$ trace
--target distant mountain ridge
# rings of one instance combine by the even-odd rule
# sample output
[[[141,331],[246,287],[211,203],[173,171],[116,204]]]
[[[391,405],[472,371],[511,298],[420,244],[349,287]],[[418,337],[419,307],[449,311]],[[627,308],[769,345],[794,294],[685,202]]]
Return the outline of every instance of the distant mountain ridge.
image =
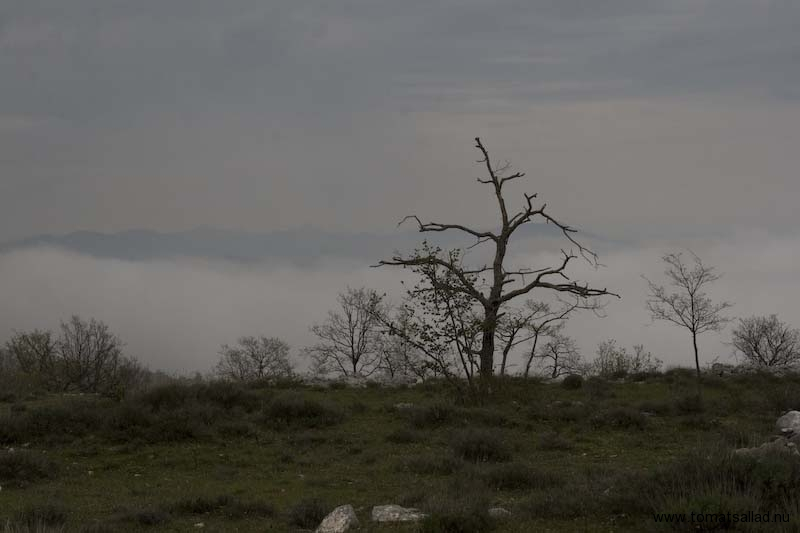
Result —
[[[40,235],[0,244],[0,254],[18,250],[46,247],[54,247],[98,258],[140,261],[185,257],[223,260],[246,263],[270,261],[282,261],[297,265],[312,265],[322,258],[348,258],[376,262],[396,250],[409,252],[420,245],[423,238],[443,247],[465,247],[475,241],[455,231],[435,234],[424,234],[407,230],[393,234],[331,232],[322,230],[305,228],[261,233],[205,227],[181,232],[161,232],[150,230],[129,230],[113,233],[79,231],[61,235]],[[553,225],[534,224],[520,227],[518,238],[554,238],[561,234]],[[581,233],[585,239],[598,240],[594,235]]]

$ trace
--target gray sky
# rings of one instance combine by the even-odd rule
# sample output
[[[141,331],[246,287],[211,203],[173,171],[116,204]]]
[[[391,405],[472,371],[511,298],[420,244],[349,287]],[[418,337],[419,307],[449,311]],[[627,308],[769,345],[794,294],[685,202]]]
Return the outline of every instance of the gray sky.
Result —
[[[800,38],[800,4],[793,0],[584,0],[393,2],[362,1],[312,2],[246,0],[70,1],[7,0],[0,9],[0,239],[79,229],[112,230],[140,227],[171,231],[206,225],[264,231],[305,225],[352,230],[391,230],[395,221],[410,211],[483,223],[491,220],[482,190],[473,186],[477,171],[471,138],[480,134],[495,157],[508,159],[532,178],[528,185],[572,223],[612,235],[698,233],[735,226],[777,228],[800,223],[797,140],[800,136]]]
[[[301,227],[350,232],[390,232],[406,213],[440,221],[487,225],[495,220],[494,204],[474,178],[481,176],[472,139],[479,134],[496,160],[508,159],[530,179],[510,193],[537,192],[557,217],[608,239],[639,243],[601,257],[608,269],[586,275],[624,294],[604,321],[577,320],[573,331],[587,355],[603,339],[616,336],[626,346],[642,341],[669,363],[690,363],[683,333],[645,323],[641,272],[658,277],[660,254],[689,245],[727,273],[713,294],[736,302],[735,316],[776,312],[797,326],[800,320],[786,293],[800,294],[800,246],[793,230],[800,226],[800,149],[800,3],[795,0],[624,0],[428,1],[98,0],[6,0],[0,4],[0,240],[77,230],[118,231],[136,227],[171,232],[206,226],[266,232]],[[73,312],[104,319],[123,335],[133,354],[155,367],[205,370],[213,361],[217,345],[243,334],[282,334],[297,348],[310,341],[306,327],[326,313],[345,284],[380,286],[396,292],[396,276],[359,265],[333,262],[306,271],[186,260],[138,262],[91,258],[48,248],[0,255],[0,298],[0,339],[14,328],[52,327]],[[715,355],[729,352],[722,335],[704,341]],[[518,251],[522,261],[543,261],[547,256],[528,247]]]

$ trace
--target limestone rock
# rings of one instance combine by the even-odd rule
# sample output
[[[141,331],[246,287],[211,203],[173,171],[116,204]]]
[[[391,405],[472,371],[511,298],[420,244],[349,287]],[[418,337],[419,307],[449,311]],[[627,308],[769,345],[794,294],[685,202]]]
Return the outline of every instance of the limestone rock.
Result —
[[[372,521],[379,522],[416,522],[424,519],[427,515],[414,508],[405,508],[401,506],[392,504],[380,505],[373,507],[371,515]]]
[[[776,428],[780,434],[791,434],[795,433],[800,434],[800,411],[789,411],[780,417],[776,422]]]
[[[741,448],[734,451],[736,455],[755,457],[761,457],[770,454],[787,454],[795,456],[800,456],[800,452],[794,443],[783,437],[780,437],[772,441],[753,448]]]
[[[323,519],[315,533],[343,533],[360,527],[358,519],[352,506],[348,504],[337,507]]]
[[[488,509],[488,514],[491,518],[498,519],[506,519],[510,517],[512,513],[506,509],[499,507],[493,507]]]

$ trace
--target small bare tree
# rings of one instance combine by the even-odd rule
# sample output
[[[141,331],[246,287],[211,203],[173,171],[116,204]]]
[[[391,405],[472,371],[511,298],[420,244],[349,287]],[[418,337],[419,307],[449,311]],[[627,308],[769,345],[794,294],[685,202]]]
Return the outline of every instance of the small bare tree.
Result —
[[[339,312],[330,311],[325,322],[312,325],[311,330],[321,341],[305,349],[304,354],[311,358],[313,371],[324,374],[333,373],[343,376],[364,377],[370,376],[380,368],[382,354],[381,349],[381,321],[377,318],[386,314],[385,305],[375,290],[365,288],[353,289],[349,287],[337,297]]]
[[[683,262],[681,253],[670,253],[661,257],[667,266],[664,272],[670,287],[677,289],[671,292],[664,286],[655,283],[643,276],[649,287],[649,299],[645,302],[653,320],[663,320],[687,329],[691,332],[697,374],[700,375],[700,367],[697,340],[699,334],[710,331],[721,331],[730,319],[723,316],[722,312],[733,305],[726,301],[715,303],[703,292],[706,286],[721,278],[715,271],[714,267],[704,265],[698,256],[690,252],[695,266],[691,267]]]
[[[279,338],[262,336],[258,337],[250,336],[239,337],[236,346],[222,345],[219,352],[220,358],[215,369],[217,374],[223,378],[238,381],[249,381],[261,379],[289,377],[292,375],[292,367],[289,358],[289,345]]]
[[[0,348],[0,374],[8,375],[20,369],[15,357],[6,349]]]
[[[518,228],[537,219],[554,225],[579,254],[593,264],[597,264],[597,256],[572,237],[576,230],[558,221],[546,211],[546,205],[534,206],[537,194],[524,194],[525,206],[515,214],[509,213],[504,191],[505,186],[525,175],[520,172],[510,172],[508,164],[497,166],[493,164],[486,149],[479,138],[475,138],[476,147],[481,153],[480,163],[485,166],[487,177],[477,181],[489,186],[496,201],[500,217],[500,227],[498,231],[479,230],[462,225],[433,222],[424,223],[415,215],[403,219],[416,221],[420,232],[460,231],[476,239],[474,246],[488,243],[494,250],[491,263],[471,268],[462,263],[460,254],[444,253],[436,249],[422,249],[409,256],[396,255],[389,260],[380,261],[378,265],[391,265],[407,267],[435,267],[448,273],[448,277],[442,276],[436,278],[437,289],[466,298],[478,310],[479,328],[479,343],[475,348],[483,391],[491,391],[490,382],[494,372],[495,341],[498,324],[510,302],[537,289],[568,293],[584,298],[610,294],[606,289],[596,289],[570,280],[566,273],[568,264],[578,256],[571,252],[564,251],[560,263],[536,269],[509,267],[507,263],[508,245]]]
[[[500,371],[500,375],[506,375],[508,356],[512,349],[527,342],[531,342],[523,361],[524,366],[522,374],[525,378],[529,377],[531,368],[537,355],[541,340],[554,336],[560,332],[569,316],[577,310],[590,310],[599,315],[602,308],[602,304],[595,299],[587,299],[576,296],[571,302],[559,298],[556,306],[546,302],[527,300],[523,308],[509,311],[499,321],[497,330],[498,338],[502,347]]]
[[[732,343],[735,349],[745,362],[758,367],[781,368],[791,367],[800,363],[800,331],[791,327],[779,320],[777,315],[773,314],[768,317],[759,317],[755,316],[739,320],[739,324],[732,333]]]
[[[591,363],[591,371],[603,377],[621,377],[631,374],[647,372],[657,372],[661,367],[663,363],[659,358],[655,357],[640,344],[634,345],[632,354],[624,347],[619,347],[613,338],[599,343],[597,348],[595,360]]]
[[[574,340],[567,336],[560,333],[556,333],[535,353],[534,358],[537,362],[537,367],[541,370],[543,374],[552,379],[571,374],[581,374],[583,366],[580,353]]]
[[[110,388],[116,387],[119,374],[119,366],[123,359],[122,352],[123,342],[111,332],[106,324],[97,320],[84,321],[78,315],[73,315],[68,322],[61,322],[61,336],[59,340],[59,350],[68,386],[72,387],[81,392],[105,392]]]
[[[15,360],[20,370],[29,375],[33,376],[49,390],[60,388],[61,376],[59,346],[51,331],[35,329],[29,332],[22,332],[16,331],[6,345],[7,350]]]
[[[56,338],[51,331],[35,330],[28,332],[16,332],[6,345],[22,372],[30,376],[46,389],[52,391],[74,390],[81,392],[99,393],[121,397],[144,383],[150,373],[134,359],[126,357],[122,354],[123,343],[103,322],[93,319],[87,322],[76,316],[72,316],[69,321],[61,323],[61,334]]]

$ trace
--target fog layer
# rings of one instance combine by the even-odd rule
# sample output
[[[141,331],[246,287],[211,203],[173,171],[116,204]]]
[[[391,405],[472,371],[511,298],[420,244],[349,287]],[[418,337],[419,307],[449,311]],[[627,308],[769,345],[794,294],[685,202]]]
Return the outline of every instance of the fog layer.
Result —
[[[314,341],[308,326],[325,318],[327,311],[335,306],[336,294],[347,286],[371,286],[396,299],[402,294],[401,271],[388,268],[375,269],[360,261],[323,261],[316,268],[302,269],[261,265],[243,265],[218,261],[187,260],[137,262],[92,258],[48,247],[0,254],[0,342],[8,338],[15,329],[57,328],[59,320],[74,314],[105,320],[127,343],[127,352],[152,368],[183,373],[211,370],[220,344],[233,342],[240,335],[280,336],[291,344],[300,369],[307,365],[297,355],[301,348]],[[576,260],[573,271],[577,280],[585,279],[622,295],[620,300],[611,299],[602,319],[588,313],[571,319],[566,331],[576,338],[585,356],[592,359],[597,342],[614,337],[625,347],[640,342],[669,365],[691,365],[691,342],[686,331],[663,324],[652,324],[645,310],[646,286],[642,273],[656,281],[663,280],[660,256],[687,243],[661,242],[609,251],[600,258],[605,267],[595,271]],[[800,294],[800,237],[781,237],[750,233],[712,241],[688,243],[708,264],[717,266],[724,277],[708,289],[712,298],[733,301],[732,317],[775,313],[794,326],[800,326],[794,295]],[[701,356],[706,363],[719,356],[724,361],[729,355],[730,326],[720,335],[709,333],[701,338]],[[539,251],[529,242],[520,242],[513,262],[534,267],[553,263],[557,258],[556,251]],[[532,293],[534,299],[547,295]]]

